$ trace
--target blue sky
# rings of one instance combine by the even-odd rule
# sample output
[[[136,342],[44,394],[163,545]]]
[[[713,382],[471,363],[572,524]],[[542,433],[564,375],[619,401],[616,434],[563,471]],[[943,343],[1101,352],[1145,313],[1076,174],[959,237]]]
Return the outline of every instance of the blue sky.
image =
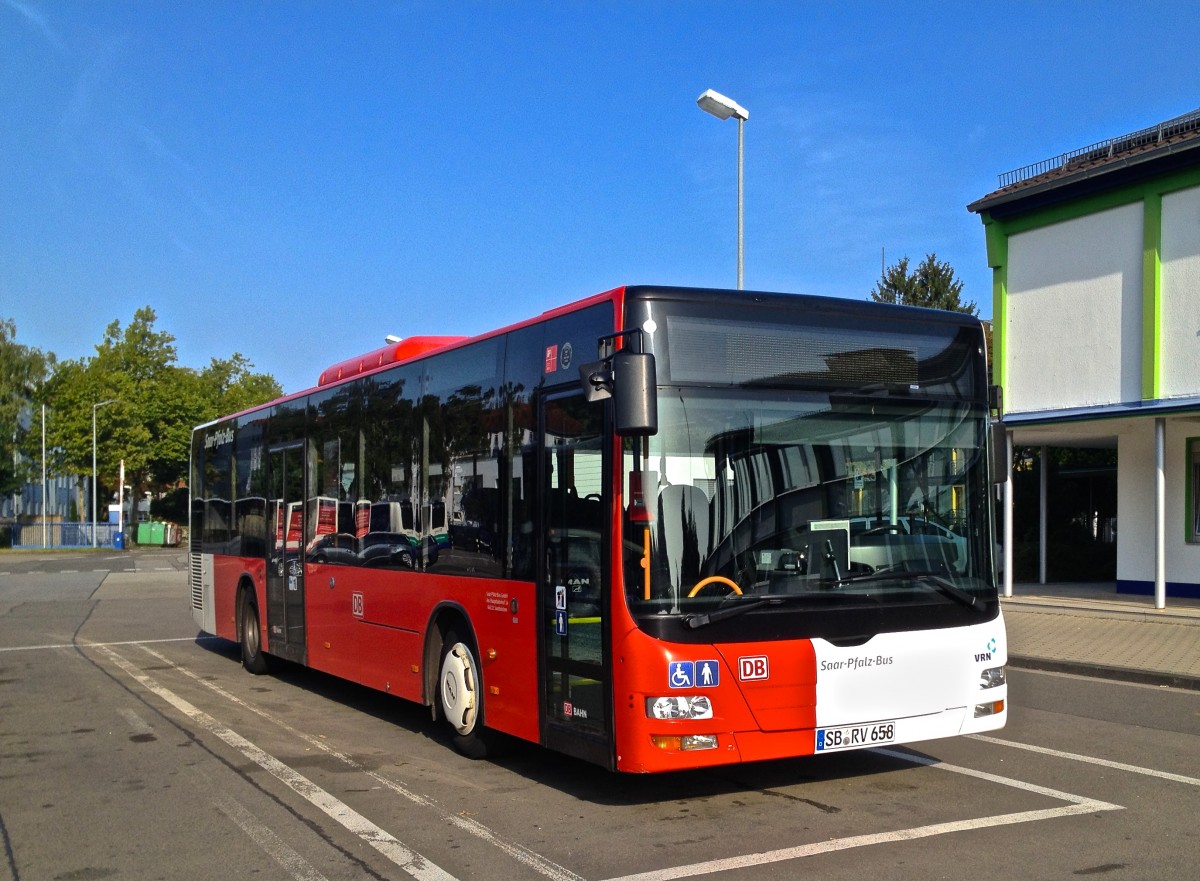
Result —
[[[70,359],[90,355],[108,324],[150,304],[188,367],[239,351],[293,392],[311,386],[326,365],[383,344],[384,334],[476,334],[627,282],[735,287],[736,279],[736,124],[703,114],[694,99],[710,87],[746,106],[745,287],[866,299],[886,262],[933,252],[951,263],[986,318],[992,310],[981,223],[964,205],[997,188],[997,174],[1200,108],[1195,49],[1200,3],[1016,3],[526,2],[178,2],[0,0],[0,317],[16,320],[19,341]]]

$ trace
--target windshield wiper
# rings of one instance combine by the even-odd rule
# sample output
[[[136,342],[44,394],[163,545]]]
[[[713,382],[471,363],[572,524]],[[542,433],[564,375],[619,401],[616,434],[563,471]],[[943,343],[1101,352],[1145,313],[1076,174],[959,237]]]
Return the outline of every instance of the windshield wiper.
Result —
[[[749,611],[769,605],[781,605],[797,597],[789,595],[767,594],[756,598],[740,601],[729,605],[725,605],[710,613],[687,615],[682,618],[682,622],[688,629],[695,629],[739,616]]]
[[[977,595],[960,588],[937,572],[916,570],[892,570],[831,580],[826,584],[839,587],[849,584],[858,584],[875,581],[889,581],[893,580],[908,581],[930,586],[939,593],[957,602],[982,614],[986,614],[988,610],[980,603]]]
[[[787,593],[768,593],[733,601],[729,604],[722,603],[719,609],[699,615],[684,615],[683,626],[693,630],[733,618],[766,606],[782,606],[811,598],[811,595]]]

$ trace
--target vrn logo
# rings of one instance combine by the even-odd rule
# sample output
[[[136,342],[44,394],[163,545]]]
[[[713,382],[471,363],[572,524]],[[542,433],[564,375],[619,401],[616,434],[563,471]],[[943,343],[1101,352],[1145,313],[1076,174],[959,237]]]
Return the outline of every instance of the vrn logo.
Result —
[[[988,643],[986,647],[986,651],[975,654],[975,661],[978,662],[988,661],[992,660],[992,655],[998,646],[995,638],[992,638]]]

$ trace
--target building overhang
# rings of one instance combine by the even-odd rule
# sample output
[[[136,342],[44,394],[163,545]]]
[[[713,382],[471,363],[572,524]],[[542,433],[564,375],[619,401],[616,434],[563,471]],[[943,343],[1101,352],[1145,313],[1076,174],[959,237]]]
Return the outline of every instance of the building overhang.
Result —
[[[1200,150],[1200,108],[1152,127],[1084,147],[1001,175],[1001,188],[969,204],[967,210],[981,215],[984,219],[1000,220],[1036,211],[1069,200],[1076,200],[1195,167]]]
[[[1153,418],[1183,418],[1200,422],[1200,396],[1185,397],[1060,409],[1009,413],[1004,416],[1004,424],[1013,433],[1014,443],[1022,446],[1115,447],[1118,435]]]
[[[1060,171],[997,191],[968,205],[968,211],[998,219],[1024,214],[1062,202],[1083,198],[1097,193],[1194,167],[1200,154],[1200,138],[1191,138],[1144,152],[1073,171]]]

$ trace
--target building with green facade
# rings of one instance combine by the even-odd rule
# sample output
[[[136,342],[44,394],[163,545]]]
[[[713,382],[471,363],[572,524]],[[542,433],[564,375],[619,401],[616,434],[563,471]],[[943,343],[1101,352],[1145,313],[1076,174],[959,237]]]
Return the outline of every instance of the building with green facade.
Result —
[[[1152,594],[1160,608],[1169,596],[1200,596],[1200,114],[1199,110],[1146,129],[1103,141],[1001,176],[1000,188],[968,206],[984,223],[989,264],[993,273],[994,376],[1004,389],[1005,420],[1012,445],[1039,447],[1103,447],[1117,450],[1116,583],[1119,591]],[[1007,527],[1005,578],[1011,591],[1011,526]],[[1012,524],[1012,491],[1008,493],[1006,524]],[[1043,531],[1042,574],[1047,551]]]

